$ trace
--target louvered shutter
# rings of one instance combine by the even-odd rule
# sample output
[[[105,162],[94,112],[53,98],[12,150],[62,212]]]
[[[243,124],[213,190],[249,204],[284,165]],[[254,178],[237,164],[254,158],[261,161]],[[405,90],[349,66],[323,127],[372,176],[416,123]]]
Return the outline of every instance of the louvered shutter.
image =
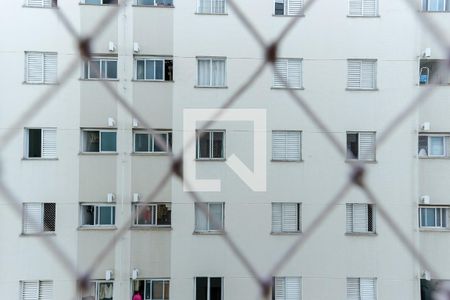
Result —
[[[42,129],[42,157],[45,158],[55,158],[56,156],[56,129]]]
[[[272,136],[272,159],[275,160],[293,160],[293,161],[301,159],[301,132],[297,131],[273,131]]]
[[[375,160],[375,133],[371,132],[362,132],[360,133],[359,134],[359,155],[358,159],[362,160],[371,161]]]
[[[288,63],[287,59],[277,59],[275,63],[275,71],[273,85],[275,87],[286,87],[287,82],[288,78]]]
[[[346,231],[349,233],[353,232],[353,204],[346,204]]]
[[[361,75],[360,88],[365,89],[374,89],[376,86],[376,62],[374,61],[361,61]]]
[[[44,78],[43,73],[44,66],[43,65],[43,53],[35,52],[29,52],[27,53],[26,54],[26,82],[31,83],[43,83]]]
[[[375,290],[376,280],[372,278],[361,278],[360,281],[360,299],[363,300],[376,300],[376,294]]]
[[[286,132],[282,131],[273,131],[272,136],[272,159],[275,160],[285,160],[286,158]]]
[[[368,208],[367,204],[353,204],[353,232],[362,233],[367,232],[368,230]]]
[[[282,228],[282,204],[280,203],[273,203],[272,206],[272,232],[281,232]]]
[[[287,69],[288,67],[288,87],[293,88],[301,88],[302,86],[302,77],[301,79],[302,71],[302,61],[299,59],[288,59],[287,64],[288,64]]]
[[[28,234],[38,233],[43,231],[43,217],[42,219],[43,211],[43,207],[41,203],[23,203],[23,233]]]
[[[38,300],[38,282],[36,281],[23,281],[21,287],[21,300]]]
[[[362,16],[363,12],[363,0],[349,0],[349,15],[352,16]]]
[[[47,83],[56,83],[57,79],[57,54],[53,53],[44,53],[44,82]]]
[[[301,158],[301,133],[297,131],[287,131],[286,134],[286,160],[300,160]]]
[[[274,285],[275,291],[275,300],[286,300],[285,297],[285,278],[281,277],[275,277],[275,281]]]
[[[347,278],[347,300],[360,300],[360,293],[359,278]]]
[[[40,281],[39,284],[39,300],[52,300],[53,298],[53,282],[51,281]]]
[[[287,232],[293,232],[298,231],[298,219],[299,221],[297,207],[298,207],[297,203],[283,203],[282,206],[282,231]]]
[[[357,60],[349,60],[348,63],[348,80],[347,87],[350,88],[360,88],[361,70],[361,61]]]
[[[288,2],[288,7],[287,9],[288,15],[298,15],[303,14],[303,0],[287,0]]]
[[[43,7],[44,3],[43,0],[28,0],[27,2],[27,6],[36,7]]]
[[[363,10],[363,15],[366,16],[376,16],[377,14],[377,0],[362,0]]]
[[[298,277],[286,277],[285,280],[285,300],[300,300],[301,298],[301,279]]]

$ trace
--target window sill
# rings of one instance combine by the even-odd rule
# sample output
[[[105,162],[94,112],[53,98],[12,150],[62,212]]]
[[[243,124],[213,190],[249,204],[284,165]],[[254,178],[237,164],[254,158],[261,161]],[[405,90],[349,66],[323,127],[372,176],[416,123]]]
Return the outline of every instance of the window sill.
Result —
[[[144,80],[136,79],[132,79],[131,82],[148,83],[174,83],[174,81],[172,80]]]
[[[172,231],[172,227],[169,225],[165,226],[151,225],[134,225],[130,227],[130,230],[137,231]]]
[[[366,91],[370,92],[379,91],[379,89],[377,88],[370,89],[356,88],[347,88],[344,90],[349,91]]]
[[[359,233],[355,232],[346,232],[345,235],[348,236],[376,236],[379,235],[375,232],[363,232]]]
[[[24,5],[21,7],[28,8],[37,8],[52,9],[56,9],[59,7],[57,6],[34,6],[28,5]]]
[[[346,158],[345,163],[361,163],[376,164],[378,163],[377,160],[365,160],[351,159],[347,159]]]
[[[27,161],[56,161],[60,159],[58,158],[30,158],[24,157],[20,160]]]
[[[276,163],[287,163],[285,162],[291,163],[289,162],[296,163],[300,163],[305,162],[302,159],[298,160],[279,160],[271,159],[271,162]]]
[[[202,161],[207,162],[211,162],[216,161],[221,162],[226,161],[226,158],[196,158],[195,161],[202,162]]]
[[[435,86],[439,86],[446,87],[450,86],[450,83],[429,83],[425,84],[415,84],[421,87],[423,86],[423,87],[432,85]]]
[[[419,232],[450,232],[450,229],[438,228],[419,228]]]
[[[97,231],[95,230],[104,231],[110,231],[117,230],[117,227],[115,226],[80,226],[76,229],[79,231]]]
[[[305,14],[292,15],[286,14],[281,15],[273,14],[271,15],[274,17],[292,17],[290,18],[295,17],[305,17]]]
[[[132,156],[169,156],[169,153],[167,152],[133,152],[129,154]]]
[[[36,83],[23,81],[22,84],[27,85],[59,85],[59,82],[47,83],[43,82],[41,83]]]
[[[273,87],[272,85],[271,89],[274,90],[303,90],[306,88],[302,87],[297,87],[299,88],[295,87]]]
[[[450,13],[450,11],[429,11],[421,10],[418,12],[424,13],[428,13],[432,14],[439,13],[437,14],[442,13]]]
[[[36,237],[49,236],[56,236],[56,232],[41,232],[39,233],[29,233],[31,234],[26,233],[22,233],[18,236],[23,237],[34,237],[32,236]]]
[[[111,7],[115,6],[118,6],[118,4],[97,4],[81,3],[80,1],[79,5],[84,6],[111,6],[109,7],[113,6]]]
[[[79,155],[86,156],[92,155],[95,156],[100,155],[111,156],[115,156],[119,154],[118,152],[79,152]]]
[[[418,156],[419,159],[430,160],[437,160],[435,159],[442,160],[446,160],[450,159],[450,157],[446,156]]]
[[[291,235],[299,235],[303,233],[301,231],[291,232],[273,232],[273,231],[269,234],[273,235],[280,236],[286,235],[284,236]]]
[[[380,15],[367,16],[363,15],[347,15],[348,18],[380,18]]]
[[[121,80],[117,79],[91,79],[79,78],[79,81],[90,82],[103,81],[107,81],[118,82]]]
[[[228,13],[206,13],[196,12],[193,14],[198,15],[203,15],[216,16],[214,15],[221,16],[228,16]]]
[[[194,88],[203,89],[228,89],[228,86],[203,86],[195,85]]]
[[[147,5],[137,4],[133,4],[132,7],[137,7],[154,8],[175,8],[175,6],[173,5]]]
[[[225,233],[225,231],[195,231],[194,230],[193,235],[224,235]]]

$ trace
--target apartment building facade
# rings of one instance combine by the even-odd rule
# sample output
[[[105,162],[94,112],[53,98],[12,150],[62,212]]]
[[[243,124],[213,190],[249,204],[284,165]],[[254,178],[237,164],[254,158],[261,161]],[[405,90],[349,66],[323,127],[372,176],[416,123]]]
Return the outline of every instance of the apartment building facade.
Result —
[[[254,123],[245,120],[216,122],[195,137],[195,152],[191,158],[198,179],[220,179],[220,192],[197,192],[206,204],[197,205],[176,176],[163,186],[150,204],[144,201],[158,186],[171,165],[170,154],[183,151],[186,111],[219,108],[265,61],[265,53],[225,0],[138,0],[127,3],[116,16],[117,0],[60,1],[30,0],[5,3],[0,18],[13,26],[1,27],[0,62],[4,67],[0,115],[0,134],[15,133],[1,151],[1,180],[20,201],[20,216],[6,197],[0,197],[0,293],[4,299],[73,299],[94,300],[131,299],[137,290],[145,300],[175,299],[217,300],[256,299],[262,294],[255,280],[223,239],[224,229],[260,274],[268,274],[273,266],[346,182],[352,162],[363,162],[367,170],[367,182],[403,232],[428,259],[441,278],[431,280],[450,280],[446,250],[450,245],[448,237],[450,200],[446,192],[450,138],[448,74],[437,67],[447,56],[405,2],[379,0],[317,1],[301,16],[298,24],[279,45],[275,73],[268,65],[251,86],[233,105],[233,109],[264,111],[266,149],[254,148]],[[273,278],[272,299],[421,299],[421,281],[430,279],[427,271],[412,257],[361,191],[354,187],[332,211],[308,241]],[[238,5],[266,41],[273,41],[305,4],[298,0],[239,1]],[[266,190],[254,192],[229,166],[230,157],[235,155],[250,169],[255,168],[254,153],[265,150]],[[383,145],[377,145],[377,137],[384,134],[390,121],[433,81],[439,83],[427,102],[400,124]],[[82,293],[60,259],[41,243],[47,239],[59,245],[81,275],[93,267],[89,288]],[[445,0],[416,2],[421,14],[443,29],[449,27],[450,4]],[[348,154],[338,153],[310,117],[291,99],[287,89],[299,94],[321,118]],[[60,9],[83,38],[95,33],[90,42],[91,59],[87,62],[80,61],[77,43],[54,11]],[[43,106],[17,127],[15,121],[54,84],[60,89]],[[130,114],[104,85],[105,80],[114,93],[134,109],[158,132],[157,137]],[[108,244],[123,226],[127,229],[114,246]],[[195,128],[201,128],[205,121],[200,119]],[[105,16],[111,16],[106,23],[99,23]]]

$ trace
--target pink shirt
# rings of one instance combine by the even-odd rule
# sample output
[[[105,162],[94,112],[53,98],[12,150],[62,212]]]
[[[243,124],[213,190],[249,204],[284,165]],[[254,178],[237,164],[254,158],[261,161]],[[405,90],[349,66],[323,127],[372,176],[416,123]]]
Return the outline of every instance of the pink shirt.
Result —
[[[139,294],[135,294],[132,299],[133,300],[143,300],[142,296]]]

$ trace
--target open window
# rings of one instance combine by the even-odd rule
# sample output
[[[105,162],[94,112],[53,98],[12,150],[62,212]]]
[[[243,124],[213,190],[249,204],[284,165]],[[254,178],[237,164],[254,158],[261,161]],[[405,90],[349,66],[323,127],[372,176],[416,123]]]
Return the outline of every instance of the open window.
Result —
[[[450,72],[448,69],[446,60],[438,60],[424,59],[420,61],[419,80],[420,85],[435,84],[446,85],[450,85]]]
[[[82,152],[116,152],[117,148],[117,132],[114,130],[108,130],[82,129]]]
[[[81,204],[80,206],[81,222],[80,226],[111,226],[115,225],[115,205],[93,204]]]

